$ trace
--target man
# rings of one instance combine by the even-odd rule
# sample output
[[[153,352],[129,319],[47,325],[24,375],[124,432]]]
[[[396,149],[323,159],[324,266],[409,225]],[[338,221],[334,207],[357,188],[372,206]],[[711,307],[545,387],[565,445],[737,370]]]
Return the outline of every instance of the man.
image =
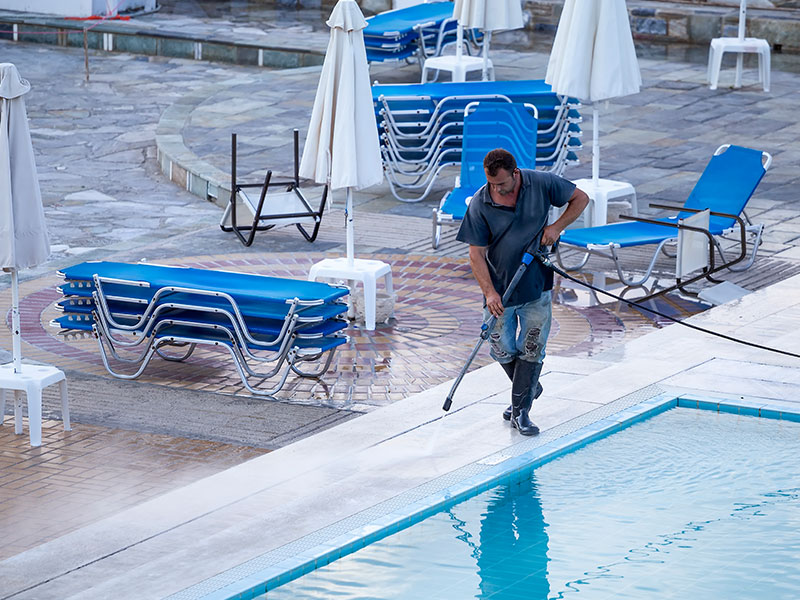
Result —
[[[553,283],[553,273],[535,260],[527,269],[505,307],[502,302],[502,296],[518,268],[525,250],[534,239],[540,236],[539,244],[547,246],[554,244],[564,229],[580,215],[589,202],[588,196],[569,181],[551,174],[527,169],[519,169],[513,156],[507,150],[495,149],[487,154],[483,162],[487,183],[473,196],[457,236],[458,240],[469,244],[469,255],[472,271],[485,297],[485,317],[493,315],[498,318],[489,338],[492,357],[500,363],[512,382],[512,405],[502,414],[522,435],[536,435],[540,429],[530,421],[529,412],[533,399],[543,393],[539,380],[551,323],[551,291]],[[567,207],[554,223],[547,225],[550,206],[561,207]]]

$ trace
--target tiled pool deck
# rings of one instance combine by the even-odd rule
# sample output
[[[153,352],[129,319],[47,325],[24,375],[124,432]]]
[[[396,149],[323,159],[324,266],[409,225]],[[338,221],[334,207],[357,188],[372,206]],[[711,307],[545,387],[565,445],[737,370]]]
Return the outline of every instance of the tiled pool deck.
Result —
[[[31,449],[26,436],[13,436],[13,416],[0,429],[0,524],[5,542],[0,550],[0,598],[160,598],[184,589],[480,460],[506,451],[521,440],[498,418],[510,386],[499,368],[490,364],[468,375],[446,420],[440,405],[474,342],[480,322],[479,297],[462,249],[449,234],[439,251],[430,250],[430,210],[439,198],[416,204],[398,203],[383,185],[357,196],[358,255],[392,263],[398,295],[397,319],[371,333],[352,326],[350,341],[320,384],[291,380],[276,402],[247,397],[233,369],[211,352],[199,362],[166,370],[157,364],[138,382],[115,381],[105,374],[92,340],[61,339],[50,329],[58,267],[88,259],[137,260],[216,267],[302,278],[313,261],[342,252],[344,237],[339,204],[325,217],[318,242],[310,246],[288,231],[260,235],[248,251],[216,228],[219,209],[162,177],[156,157],[155,137],[160,133],[196,167],[226,177],[228,135],[233,128],[257,132],[243,156],[244,172],[285,161],[288,126],[305,127],[316,75],[125,55],[91,55],[92,82],[84,84],[82,52],[0,42],[8,59],[35,85],[27,103],[55,254],[49,263],[22,275],[24,357],[65,368],[70,384],[74,431],[62,432],[55,397],[48,389],[43,447]],[[646,89],[603,110],[604,174],[635,183],[643,212],[649,200],[682,200],[713,149],[724,141],[765,148],[776,160],[753,200],[751,215],[768,225],[759,263],[736,281],[758,292],[734,304],[693,317],[723,332],[798,352],[798,278],[761,289],[800,270],[800,227],[796,199],[799,131],[794,113],[800,78],[788,72],[773,72],[773,92],[765,96],[756,86],[712,92],[702,85],[704,65],[644,57],[641,61]],[[651,388],[764,398],[774,403],[800,398],[798,360],[728,344],[611,304],[591,305],[587,296],[565,288],[559,294],[544,381],[547,394],[536,404],[535,418],[547,433],[604,406]],[[547,56],[503,50],[493,56],[502,78],[541,77]],[[681,319],[699,312],[699,304],[670,298],[658,306]],[[2,287],[0,348],[10,349],[8,287]],[[412,80],[418,73],[412,68],[375,70],[381,80]],[[590,152],[583,150],[584,164],[566,173],[573,178],[587,176]],[[584,122],[586,147],[592,132]],[[287,92],[306,99],[293,103]]]

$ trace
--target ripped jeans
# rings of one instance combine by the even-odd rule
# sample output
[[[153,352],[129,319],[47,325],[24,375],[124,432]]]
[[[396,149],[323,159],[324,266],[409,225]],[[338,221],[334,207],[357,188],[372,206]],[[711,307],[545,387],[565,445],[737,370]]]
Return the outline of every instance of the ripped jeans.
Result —
[[[552,294],[549,290],[543,292],[538,299],[521,305],[505,307],[502,317],[498,318],[489,338],[490,344],[490,354],[497,362],[505,364],[510,362],[516,358],[529,362],[543,362],[545,355],[545,345],[550,332],[552,312]],[[485,319],[489,316],[488,310],[484,309]]]

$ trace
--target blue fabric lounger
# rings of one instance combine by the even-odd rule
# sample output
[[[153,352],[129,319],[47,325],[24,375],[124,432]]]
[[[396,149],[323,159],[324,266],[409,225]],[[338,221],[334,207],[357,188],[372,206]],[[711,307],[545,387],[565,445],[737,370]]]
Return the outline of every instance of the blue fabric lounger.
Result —
[[[95,275],[104,278],[146,282],[148,287],[152,289],[175,286],[228,293],[238,301],[247,300],[282,302],[296,298],[303,304],[323,304],[346,296],[348,292],[345,288],[331,286],[324,283],[278,278],[260,275],[235,272],[182,267],[156,265],[140,263],[136,264],[109,262],[84,262],[59,272],[66,280],[92,282]]]
[[[487,102],[478,104],[465,118],[459,187],[455,188],[443,197],[439,207],[433,211],[433,225],[432,248],[437,249],[440,241],[442,225],[459,225],[466,213],[468,201],[486,182],[483,160],[486,154],[494,148],[504,148],[514,155],[519,168],[534,168],[537,154],[537,120],[535,107],[529,105]]]
[[[200,319],[202,322],[227,327],[231,325],[231,321],[219,313],[205,313],[201,315],[196,311],[185,309],[169,309],[160,313],[150,321],[156,322],[168,319],[187,321]],[[294,331],[298,339],[309,339],[326,335],[331,335],[346,328],[347,324],[343,319],[329,319],[309,324],[298,324]],[[70,328],[90,330],[95,321],[93,314],[97,308],[93,306],[84,304],[77,307],[72,307],[63,317],[59,317],[54,320],[66,329]],[[271,319],[266,319],[247,317],[246,324],[249,332],[255,336],[260,336],[267,339],[274,338],[280,335],[282,331],[282,321]],[[124,305],[120,307],[111,306],[111,313],[115,321],[130,325],[137,323],[143,313],[131,309],[131,305]],[[78,323],[89,325],[86,327],[78,326]],[[347,306],[342,306],[343,312],[347,310]]]
[[[152,302],[156,293],[161,292],[158,300],[162,303],[188,304],[202,301],[205,308],[231,309],[231,303],[224,298],[180,292],[169,292],[167,287],[159,290],[113,284],[102,285],[103,295],[108,305],[116,308],[111,312],[120,312],[121,305],[138,306],[138,314],[142,314],[147,306]],[[95,290],[94,286],[82,285],[84,282],[68,282],[58,288],[66,298],[58,304],[64,312],[83,312],[82,306],[86,306],[86,311],[91,312],[95,307],[92,294]],[[244,300],[236,303],[242,314],[256,318],[278,320],[284,320],[287,315],[287,304],[252,300]],[[337,301],[321,305],[300,307],[295,310],[298,320],[298,324],[318,322],[336,317],[347,311],[346,303]]]
[[[627,286],[643,285],[650,277],[660,250],[669,242],[678,239],[681,227],[680,220],[707,209],[711,211],[707,232],[713,241],[712,260],[714,247],[722,258],[723,263],[708,273],[724,269],[745,270],[754,262],[763,229],[763,224],[747,224],[739,218],[773,160],[768,153],[732,145],[723,145],[716,150],[683,206],[674,207],[678,214],[658,219],[633,219],[633,221],[588,228],[569,229],[562,234],[557,258],[561,266],[569,270],[578,270],[584,267],[593,253],[614,260],[620,280]],[[643,277],[636,279],[625,276],[616,249],[658,244],[653,257]],[[714,238],[736,234],[740,243],[740,256],[733,261],[727,261],[719,242]],[[561,257],[561,248],[566,246],[584,251],[581,262],[576,265],[565,265]],[[753,249],[750,259],[742,264],[746,256],[746,236],[748,232],[753,239]],[[658,208],[669,208],[661,205],[651,205]]]
[[[519,80],[515,81],[480,81],[415,84],[374,85],[372,89],[378,127],[380,131],[382,156],[388,183],[394,196],[401,201],[415,202],[425,198],[443,169],[460,163],[465,108],[473,102],[525,103],[534,105],[538,112],[538,134],[536,167],[560,175],[568,164],[575,162],[575,151],[581,148],[579,101],[554,94],[551,87],[542,80]]]
[[[58,306],[65,314],[51,322],[65,333],[77,332],[90,333],[97,338],[104,364],[112,375],[127,379],[139,377],[155,353],[168,360],[186,360],[198,344],[224,347],[231,355],[246,388],[256,395],[272,395],[280,389],[290,370],[307,377],[319,377],[329,366],[335,348],[348,340],[340,333],[348,324],[340,317],[348,308],[341,300],[348,293],[345,288],[319,283],[232,272],[143,264],[87,262],[63,270],[61,274],[68,280],[59,288],[65,296]],[[301,370],[300,363],[325,356],[324,365],[314,373]],[[134,373],[123,373],[111,366],[109,354],[118,361],[135,367]],[[163,353],[167,346],[189,347],[181,357]],[[263,380],[280,373],[279,381],[269,389],[262,388]],[[250,363],[271,366],[265,371],[252,367]],[[259,384],[251,385],[250,378],[258,378]]]
[[[453,3],[448,1],[424,3],[384,12],[368,18],[363,34],[368,62],[405,59],[416,55],[421,61],[425,56],[438,54],[445,43],[449,43],[453,37],[457,24],[453,17]]]
[[[421,100],[433,100],[437,101],[450,97],[461,97],[473,95],[503,95],[515,102],[523,102],[530,98],[537,96],[553,96],[553,105],[560,104],[557,95],[552,91],[552,87],[543,80],[505,80],[497,81],[438,82],[413,84],[376,84],[372,86],[373,102],[377,104],[382,96],[388,99],[399,97],[406,99],[410,107],[414,105],[414,98]],[[574,106],[581,106],[579,100],[571,98],[567,101]]]
[[[439,23],[453,16],[453,3],[448,1],[429,2],[379,13],[367,19],[367,27],[363,30],[365,37],[376,38],[382,37],[387,38],[398,38],[411,32],[418,26]]]

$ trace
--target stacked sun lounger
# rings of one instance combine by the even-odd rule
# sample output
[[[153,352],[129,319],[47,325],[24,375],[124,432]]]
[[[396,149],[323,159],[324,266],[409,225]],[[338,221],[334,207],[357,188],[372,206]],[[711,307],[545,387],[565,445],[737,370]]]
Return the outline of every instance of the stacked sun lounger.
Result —
[[[458,225],[464,217],[471,198],[486,182],[483,160],[487,153],[496,148],[503,148],[513,154],[519,168],[534,168],[537,150],[537,111],[534,106],[514,103],[485,102],[471,104],[466,110],[461,154],[460,173],[456,187],[443,197],[438,208],[433,210],[433,228],[432,245],[435,250],[439,244],[443,225]]]
[[[343,299],[348,293],[346,288],[320,283],[233,272],[157,265],[104,262],[84,262],[60,272],[65,281],[59,288],[64,297],[57,305],[65,314],[51,322],[64,333],[90,333],[97,338],[103,362],[110,374],[123,379],[132,379],[141,375],[155,354],[167,360],[186,360],[198,345],[227,349],[246,388],[256,395],[272,395],[281,389],[290,371],[305,377],[318,377],[327,370],[336,348],[348,340],[341,334],[347,323],[341,316],[348,309]]]
[[[534,105],[538,111],[536,168],[562,174],[567,165],[578,162],[576,151],[581,148],[579,100],[558,95],[542,80],[483,81],[385,85],[373,85],[373,99],[381,140],[381,149],[387,180],[395,198],[406,201],[418,201],[426,197],[444,168],[461,164],[464,112],[467,106],[476,102],[502,102]]]
[[[392,60],[405,60],[413,58],[420,62],[427,56],[438,56],[441,52],[442,48],[456,41],[457,22],[453,17],[453,3],[448,1],[424,3],[384,12],[367,19],[368,26],[363,31],[368,62],[380,62]]]

